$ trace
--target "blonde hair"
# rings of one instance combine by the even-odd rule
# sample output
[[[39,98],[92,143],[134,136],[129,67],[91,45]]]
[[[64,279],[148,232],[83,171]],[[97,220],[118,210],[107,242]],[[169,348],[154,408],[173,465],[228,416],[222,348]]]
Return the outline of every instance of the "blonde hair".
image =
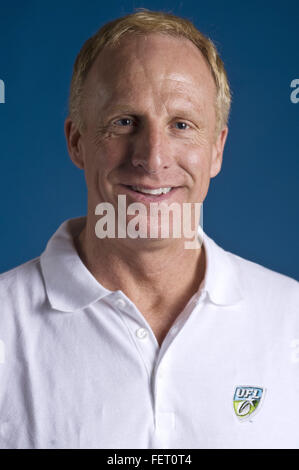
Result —
[[[190,21],[168,13],[151,11],[142,8],[142,10],[117,19],[106,24],[102,27],[90,38],[85,42],[77,57],[74,65],[70,91],[69,106],[69,114],[72,119],[80,130],[84,130],[84,125],[81,114],[81,106],[83,86],[88,73],[92,65],[99,54],[105,47],[118,45],[120,39],[125,35],[131,34],[144,35],[156,32],[176,37],[182,37],[190,40],[201,52],[209,65],[216,87],[216,100],[215,104],[216,116],[216,136],[227,123],[231,102],[231,94],[227,76],[222,60],[219,56],[215,46],[211,40],[200,32]]]

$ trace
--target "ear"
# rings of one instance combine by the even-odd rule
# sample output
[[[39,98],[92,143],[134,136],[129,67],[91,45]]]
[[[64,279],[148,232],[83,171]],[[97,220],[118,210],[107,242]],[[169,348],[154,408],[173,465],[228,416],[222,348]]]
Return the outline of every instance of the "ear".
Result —
[[[65,135],[67,143],[68,152],[73,163],[80,169],[84,169],[84,163],[81,139],[81,134],[76,124],[72,121],[70,117],[67,117],[65,121],[64,128]]]
[[[222,164],[223,154],[225,144],[228,133],[228,128],[226,125],[220,132],[217,137],[216,140],[213,145],[212,156],[212,160],[210,172],[210,178],[214,177],[220,172]]]

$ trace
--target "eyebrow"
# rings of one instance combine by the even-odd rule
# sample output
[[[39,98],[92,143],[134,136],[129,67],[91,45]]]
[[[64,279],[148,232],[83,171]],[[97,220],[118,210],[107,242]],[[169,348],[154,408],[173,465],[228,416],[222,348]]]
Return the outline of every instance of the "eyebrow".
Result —
[[[111,116],[115,114],[122,114],[137,115],[141,115],[144,113],[138,112],[138,110],[136,108],[129,105],[116,105],[118,106],[113,106],[110,108],[108,107],[106,111],[109,116]]]
[[[109,119],[115,115],[121,115],[121,114],[134,116],[138,117],[142,117],[146,115],[146,113],[137,108],[130,105],[122,105],[117,105],[110,108],[108,107],[102,111]],[[184,107],[180,106],[176,107],[168,106],[167,110],[170,114],[187,119],[194,119],[198,121],[203,121],[203,116],[202,109],[200,106],[196,107],[197,111],[188,107]]]

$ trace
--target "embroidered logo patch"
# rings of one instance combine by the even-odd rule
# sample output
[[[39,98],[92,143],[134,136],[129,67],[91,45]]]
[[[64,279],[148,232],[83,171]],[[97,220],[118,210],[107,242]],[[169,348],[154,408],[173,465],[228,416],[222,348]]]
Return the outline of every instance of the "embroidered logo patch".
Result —
[[[237,386],[235,390],[233,401],[234,410],[237,417],[242,421],[243,421],[254,415],[261,404],[263,397],[265,393],[265,389],[260,387],[244,386]]]

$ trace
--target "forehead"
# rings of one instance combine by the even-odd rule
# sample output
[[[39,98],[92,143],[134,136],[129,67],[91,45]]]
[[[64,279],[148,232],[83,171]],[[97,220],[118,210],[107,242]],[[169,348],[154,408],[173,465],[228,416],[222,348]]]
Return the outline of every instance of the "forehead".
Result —
[[[187,101],[198,100],[205,98],[214,99],[216,87],[209,66],[199,49],[188,39],[175,37],[159,33],[152,33],[148,35],[126,35],[116,47],[107,47],[99,55],[89,71],[84,87],[83,93],[87,99],[92,96],[93,103],[100,102],[104,105],[116,100],[121,101],[135,100],[139,98],[146,102],[147,95],[165,97],[180,99]]]

